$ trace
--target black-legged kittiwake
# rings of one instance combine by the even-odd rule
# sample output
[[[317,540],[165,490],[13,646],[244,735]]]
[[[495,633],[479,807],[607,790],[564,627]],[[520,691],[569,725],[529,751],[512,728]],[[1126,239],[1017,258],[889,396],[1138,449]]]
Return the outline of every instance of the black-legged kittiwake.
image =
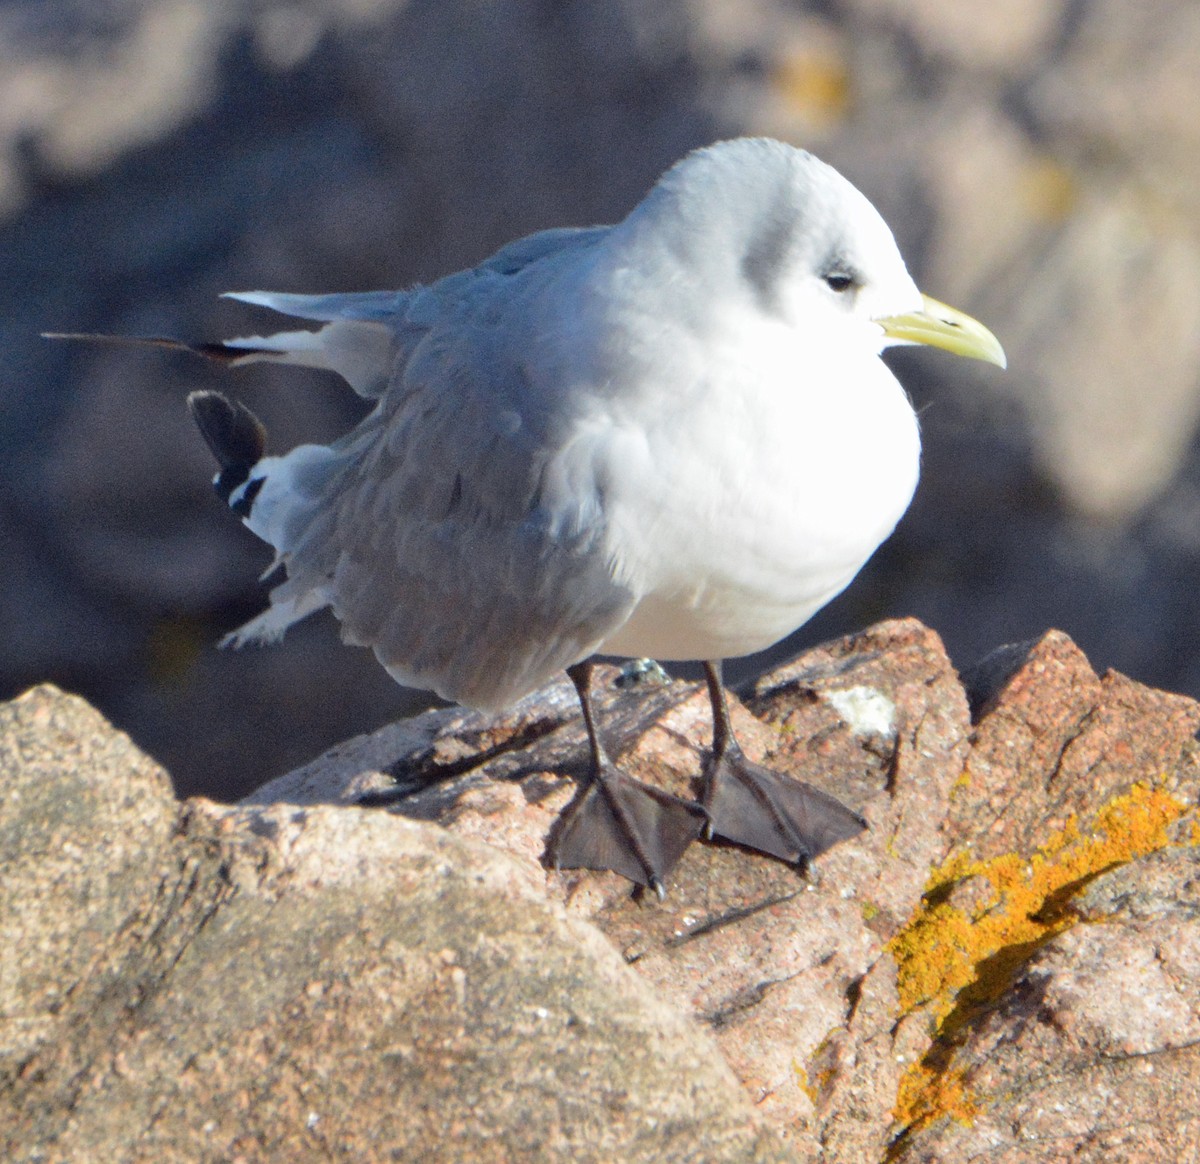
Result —
[[[231,297],[325,326],[197,348],[237,364],[268,360],[333,369],[375,408],[357,427],[330,446],[303,445],[282,456],[265,456],[263,428],[246,408],[210,391],[192,394],[191,410],[220,464],[217,490],[249,528],[272,546],[288,577],[271,592],[270,608],[230,637],[237,643],[272,639],[316,609],[331,607],[349,643],[369,645],[396,680],[481,709],[505,707],[565,670],[577,686],[591,743],[591,781],[555,828],[548,857],[555,866],[612,869],[658,892],[683,851],[702,831],[798,863],[865,828],[862,818],[826,792],[748,761],[731,731],[720,660],[765,649],[798,628],[845,587],[905,512],[918,479],[918,423],[904,390],[878,356],[889,344],[926,344],[1004,366],[1002,347],[982,324],[919,293],[883,218],[847,179],[809,153],[769,139],[738,139],[695,151],[669,170],[625,220],[613,226],[545,231],[512,243],[476,267],[408,291],[321,295],[234,293]],[[604,749],[589,698],[590,658],[596,654],[705,662],[715,740],[695,803],[669,795],[621,773]]]

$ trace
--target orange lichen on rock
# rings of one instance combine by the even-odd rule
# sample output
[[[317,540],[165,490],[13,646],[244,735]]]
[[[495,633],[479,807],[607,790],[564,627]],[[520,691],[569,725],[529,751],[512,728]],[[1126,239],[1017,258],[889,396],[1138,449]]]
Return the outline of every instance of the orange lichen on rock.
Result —
[[[809,1069],[794,1058],[792,1065],[793,1073],[800,1088],[815,1107],[819,1104],[823,1093],[827,1091],[831,1083],[837,1076],[836,1068],[828,1065]],[[814,1061],[820,1056],[826,1044],[823,1040],[814,1053]]]
[[[903,1127],[920,1126],[944,1115],[968,1121],[977,1110],[962,1078],[951,1067],[955,1037],[972,1017],[1001,996],[1022,966],[1040,946],[1075,923],[1068,904],[1076,891],[1099,874],[1169,845],[1169,827],[1188,811],[1187,805],[1164,790],[1139,783],[1103,806],[1085,831],[1074,816],[1029,858],[1013,853],[978,861],[967,852],[956,852],[931,873],[920,909],[888,946],[897,961],[901,1014],[927,1005],[935,1026],[935,1047],[902,1078],[894,1115]]]
[[[969,1091],[961,1072],[952,1069],[944,1070],[922,1061],[906,1072],[900,1081],[894,1115],[897,1122],[907,1129],[922,1126],[937,1118],[950,1118],[969,1127],[980,1112],[980,1107]]]

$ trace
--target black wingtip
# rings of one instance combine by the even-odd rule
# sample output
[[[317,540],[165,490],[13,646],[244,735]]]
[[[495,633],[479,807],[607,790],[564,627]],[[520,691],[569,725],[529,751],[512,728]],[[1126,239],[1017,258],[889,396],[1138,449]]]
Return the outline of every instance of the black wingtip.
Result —
[[[214,391],[204,390],[191,393],[186,400],[192,416],[221,469],[214,486],[222,500],[228,503],[233,492],[246,481],[252,468],[264,456],[266,435],[265,427],[245,405],[233,401]]]

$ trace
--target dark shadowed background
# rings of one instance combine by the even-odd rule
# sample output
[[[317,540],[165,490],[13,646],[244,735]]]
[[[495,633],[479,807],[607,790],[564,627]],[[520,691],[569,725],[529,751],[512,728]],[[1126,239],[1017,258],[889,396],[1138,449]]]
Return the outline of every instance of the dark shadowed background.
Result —
[[[180,790],[233,798],[339,740],[425,703],[395,686],[366,651],[342,647],[327,614],[295,629],[278,648],[218,653],[215,640],[264,605],[256,577],[270,555],[211,495],[211,463],[182,406],[189,390],[216,386],[243,399],[266,420],[275,451],[343,431],[360,405],[340,380],[291,368],[225,372],[155,352],[46,343],[38,332],[64,330],[218,338],[271,326],[259,311],[215,299],[222,289],[333,291],[405,286],[477,262],[507,240],[541,227],[615,221],[686,150],[722,137],[764,132],[815,150],[858,183],[889,220],[923,289],[984,319],[1009,350],[1008,374],[929,351],[889,356],[923,412],[925,475],[912,511],[853,588],[774,655],[891,614],[916,614],[940,631],[960,668],[1000,644],[1062,627],[1103,667],[1200,696],[1200,609],[1194,599],[1200,552],[1200,121],[1195,114],[1200,9],[1190,0],[1001,0],[984,7],[939,0],[504,0],[7,0],[0,20],[0,697],[47,678],[86,696],[170,769]]]

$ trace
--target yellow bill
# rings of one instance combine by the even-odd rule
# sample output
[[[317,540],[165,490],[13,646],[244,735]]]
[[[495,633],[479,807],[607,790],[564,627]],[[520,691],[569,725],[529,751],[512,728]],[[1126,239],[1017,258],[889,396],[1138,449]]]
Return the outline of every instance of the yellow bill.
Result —
[[[1006,356],[1001,345],[992,332],[974,318],[928,296],[922,296],[923,310],[876,319],[887,337],[895,341],[937,347],[959,355],[992,363],[1002,368],[1007,366]]]

